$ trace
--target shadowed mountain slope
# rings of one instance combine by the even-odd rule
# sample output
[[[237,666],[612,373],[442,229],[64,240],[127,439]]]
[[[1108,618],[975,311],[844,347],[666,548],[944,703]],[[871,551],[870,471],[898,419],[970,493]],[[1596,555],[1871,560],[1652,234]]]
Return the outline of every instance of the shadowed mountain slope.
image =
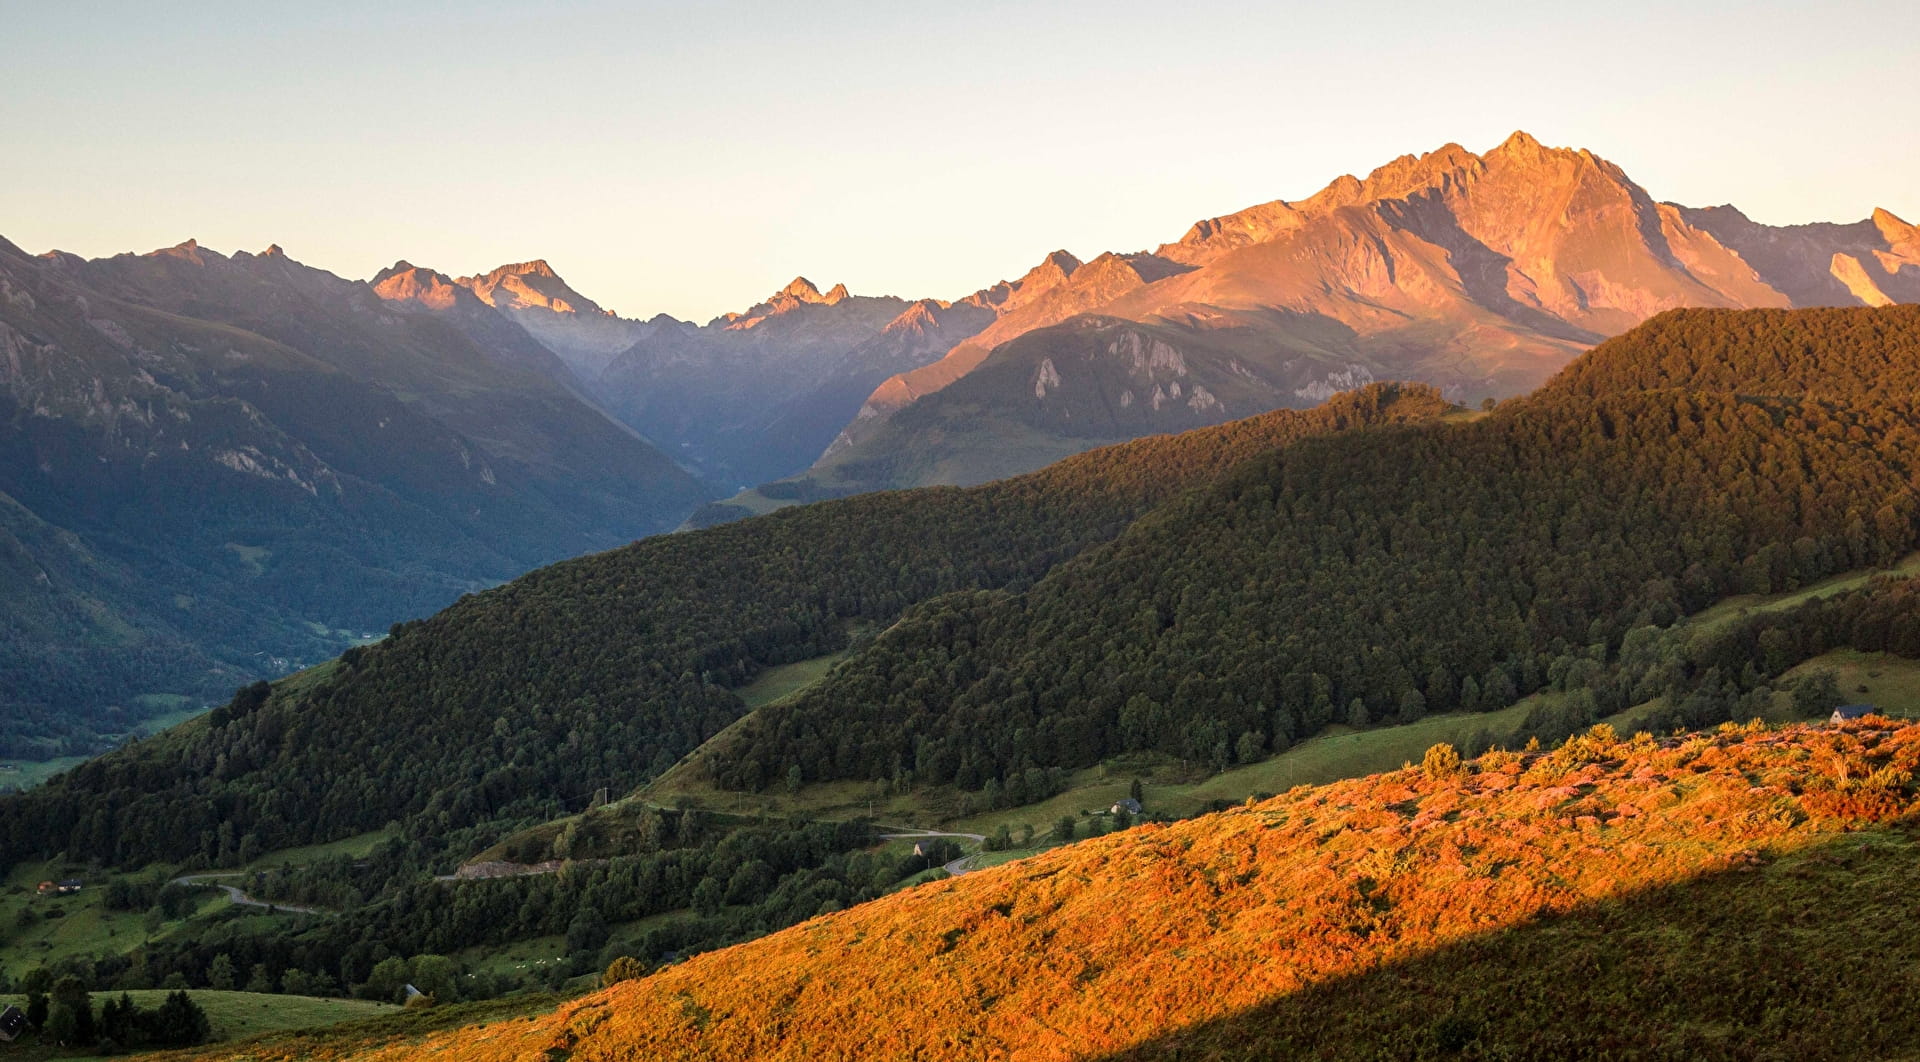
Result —
[[[896,343],[886,328],[914,306],[901,298],[850,296],[842,286],[825,295],[802,277],[745,312],[725,315],[702,327],[683,323],[661,324],[607,365],[593,384],[610,409],[649,438],[688,458],[708,481],[729,488],[775,478],[803,465],[824,446],[822,418],[831,420],[841,407],[857,409],[858,392],[927,353],[911,338]],[[796,411],[824,401],[830,408],[822,415]]]
[[[327,680],[265,698],[246,696],[191,731],[123,748],[0,805],[0,833],[8,852],[66,849],[125,864],[218,855],[221,826],[274,848],[361,833],[395,819],[446,829],[561,809],[565,800],[604,786],[628,790],[664,770],[746,710],[731,690],[763,668],[844,648],[857,631],[893,622],[903,610],[942,593],[1027,585],[1065,558],[1116,535],[1141,513],[1253,456],[1316,434],[1439,416],[1447,407],[1429,389],[1383,385],[1304,412],[1284,412],[1180,436],[1154,438],[1084,455],[1033,475],[969,490],[933,489],[828,502],[704,532],[659,537],[540,570],[497,589],[468,597],[431,619],[403,625],[381,644],[350,652]]]
[[[1,512],[21,579],[7,598],[0,644],[0,707],[41,735],[87,743],[122,730],[156,698],[212,699],[248,679],[328,657],[362,635],[538,565],[671,527],[701,499],[696,484],[662,455],[567,390],[562,363],[519,328],[435,274],[407,267],[382,275],[380,290],[299,265],[278,251],[225,257],[190,242],[166,251],[90,262],[57,253],[35,258],[0,242],[0,494],[10,500]],[[59,718],[73,729],[49,733],[42,724]]]

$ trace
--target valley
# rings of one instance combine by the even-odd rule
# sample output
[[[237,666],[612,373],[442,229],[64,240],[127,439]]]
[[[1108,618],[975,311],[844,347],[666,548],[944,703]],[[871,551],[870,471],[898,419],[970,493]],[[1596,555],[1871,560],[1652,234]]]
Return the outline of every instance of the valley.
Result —
[[[1498,712],[1431,715],[1415,723],[1359,729],[1338,725],[1278,755],[1213,774],[1202,765],[1153,756],[1127,756],[1071,774],[1063,791],[1043,801],[1005,810],[978,810],[966,792],[938,789],[894,793],[843,783],[809,786],[792,793],[735,794],[683,782],[692,775],[677,769],[629,799],[510,836],[470,860],[506,859],[533,843],[545,858],[564,834],[580,849],[572,874],[647,852],[648,823],[684,807],[741,824],[845,819],[889,824],[862,828],[871,854],[907,861],[927,829],[964,835],[959,848],[938,858],[970,874],[1061,848],[1060,821],[1072,822],[1075,841],[1128,832],[1128,824],[1106,810],[1139,789],[1144,821],[1199,820],[1305,787],[1395,772],[1439,744],[1471,750],[1491,743],[1516,747],[1536,713],[1563,702],[1568,695],[1544,690]],[[190,939],[224,925],[263,937],[304,931],[294,903],[273,915],[231,910],[225,900],[202,892],[179,920],[155,923],[133,911],[118,913],[103,904],[102,880],[94,875],[79,901],[62,901],[66,917],[44,921],[57,936],[8,936],[9,951],[47,961],[111,952],[132,943]],[[1814,657],[1785,673],[1766,717],[1784,723],[1798,715],[1789,691],[1806,672],[1832,668],[1848,694],[1868,698],[1887,715],[1913,717],[1920,713],[1920,663],[1901,657],[1841,650]],[[570,930],[452,952],[457,976],[578,991],[591,984],[594,970],[580,968]],[[1783,614],[1812,600],[1911,576],[1916,561],[1911,556],[1885,569],[1846,573],[1804,588],[1770,595],[1741,595],[1710,606],[1672,628],[1690,641],[1724,630],[1732,618]],[[328,844],[262,855],[247,868],[270,898],[300,879],[282,868],[362,866],[397,837],[376,831]],[[658,948],[667,940],[696,940],[705,915],[692,906],[633,919],[611,920],[596,933],[607,953]],[[844,653],[769,669],[741,691],[755,709],[793,697],[821,680]],[[7,890],[17,896],[36,878],[62,876],[77,868],[48,864],[18,869]],[[1606,719],[1626,735],[1651,703]],[[928,879],[911,872],[880,894],[884,896]],[[493,889],[485,882],[436,886],[453,890]],[[19,924],[14,911],[0,910],[8,925]],[[776,893],[792,888],[783,880],[767,886]],[[151,879],[157,869],[124,880]]]
[[[1175,241],[1085,257],[1039,242],[962,284],[935,262],[891,262],[912,291],[815,284],[765,247],[739,247],[733,268],[768,296],[698,320],[616,314],[527,248],[475,241],[565,212],[500,188],[495,212],[399,236],[511,263],[460,275],[402,259],[359,281],[267,249],[224,253],[191,240],[143,254],[30,253],[0,238],[0,1011],[1,1052],[27,1059],[642,1059],[1895,1058],[1913,1041],[1907,901],[1920,860],[1920,230],[1883,207],[1857,221],[1784,224],[1661,200],[1607,158],[1515,133],[1482,152],[1452,143],[1193,224]],[[582,287],[720,249],[703,234],[597,260]],[[849,115],[797,124],[772,105],[727,150],[844,134]],[[833,197],[803,181],[765,198],[796,224]],[[846,235],[935,224],[932,211],[841,224]],[[993,189],[996,212],[1052,189]],[[951,113],[902,141],[947,138]],[[493,113],[502,145],[525,130]]]
[[[1025,274],[954,299],[861,295],[798,278],[755,305],[701,323],[619,317],[536,259],[458,278],[402,260],[363,283],[300,265],[278,247],[227,256],[190,241],[148,254],[96,259],[5,246],[9,477],[0,480],[0,525],[20,580],[0,658],[13,728],[0,737],[0,754],[38,762],[96,752],[132,734],[157,697],[208,705],[236,685],[299,668],[535,566],[677,527],[704,527],[808,501],[916,485],[975,485],[1032,471],[1090,448],[1312,404],[1375,380],[1424,381],[1466,406],[1530,391],[1588,346],[1671,306],[1885,305],[1919,297],[1920,236],[1886,209],[1856,223],[1770,228],[1726,207],[1701,210],[1658,202],[1606,159],[1516,134],[1480,155],[1452,144],[1335,181],[1315,195],[1204,220],[1150,253],[1050,254]],[[176,509],[168,493],[201,479],[209,461],[218,504]],[[159,557],[141,539],[143,512],[159,512]]]

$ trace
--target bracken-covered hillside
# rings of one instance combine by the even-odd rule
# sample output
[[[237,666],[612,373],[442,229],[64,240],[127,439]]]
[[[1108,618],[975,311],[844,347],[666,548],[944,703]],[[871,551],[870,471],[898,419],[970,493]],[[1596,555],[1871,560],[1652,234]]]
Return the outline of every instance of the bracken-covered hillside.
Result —
[[[1920,948],[1906,926],[1920,865],[1913,834],[1920,730],[1873,718],[1847,726],[1745,727],[1686,737],[1622,741],[1601,728],[1549,753],[1492,753],[1464,764],[1438,751],[1421,767],[1309,789],[1171,826],[1145,826],[886,898],[624,983],[539,1018],[462,1031],[421,1043],[356,1041],[351,1034],[242,1047],[246,1058],[349,1057],[462,1059],[980,1059],[1334,1057],[1882,1058],[1911,1048]]]

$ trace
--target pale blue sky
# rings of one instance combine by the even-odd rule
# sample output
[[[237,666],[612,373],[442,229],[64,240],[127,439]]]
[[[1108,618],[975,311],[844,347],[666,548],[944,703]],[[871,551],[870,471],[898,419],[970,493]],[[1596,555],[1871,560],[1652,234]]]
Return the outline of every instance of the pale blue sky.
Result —
[[[0,0],[0,233],[34,253],[56,247],[95,257],[195,238],[223,252],[281,243],[295,258],[357,278],[403,257],[457,275],[542,256],[586,294],[627,315],[704,318],[749,304],[797,274],[862,292],[952,298],[1023,271],[1057,246],[1085,256],[1177,239],[1192,221],[1276,198],[1304,198],[1334,177],[1452,141],[1482,151],[1522,127],[1549,144],[1587,147],[1619,164],[1657,197],[1699,205],[1733,201],[1762,221],[1856,220],[1878,205],[1920,222],[1920,4],[1910,0],[1714,3],[1048,3],[437,3],[64,3]]]

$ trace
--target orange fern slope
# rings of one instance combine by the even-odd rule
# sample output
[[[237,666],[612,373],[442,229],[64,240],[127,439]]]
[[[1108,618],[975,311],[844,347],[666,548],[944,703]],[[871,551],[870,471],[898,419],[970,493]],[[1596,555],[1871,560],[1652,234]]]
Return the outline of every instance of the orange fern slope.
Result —
[[[1314,983],[1372,968],[1534,917],[1744,864],[1912,810],[1920,731],[1875,720],[1845,727],[1733,728],[1687,739],[1618,741],[1604,727],[1550,754],[1493,753],[1458,768],[1412,769],[1311,789],[1170,827],[1143,827],[898,895],[619,985],[547,1016],[383,1050],[377,1057],[634,1059],[1065,1058],[1094,1055],[1239,1011]]]

